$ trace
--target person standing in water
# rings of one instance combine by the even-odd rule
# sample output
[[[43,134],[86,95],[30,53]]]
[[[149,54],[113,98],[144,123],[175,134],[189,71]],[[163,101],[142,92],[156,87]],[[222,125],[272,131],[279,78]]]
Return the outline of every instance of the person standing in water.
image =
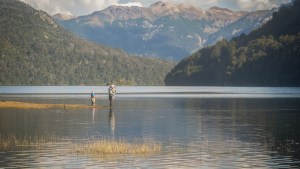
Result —
[[[112,107],[112,103],[114,99],[114,96],[116,92],[116,88],[114,84],[113,84],[109,86],[108,91],[109,97],[110,107]]]
[[[91,97],[91,106],[95,106],[96,98],[94,91],[95,90],[92,90]]]

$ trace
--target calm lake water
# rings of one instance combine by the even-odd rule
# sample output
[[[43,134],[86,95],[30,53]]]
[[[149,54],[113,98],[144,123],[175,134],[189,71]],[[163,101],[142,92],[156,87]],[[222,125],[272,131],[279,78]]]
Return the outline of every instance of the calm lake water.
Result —
[[[91,157],[87,155],[79,155],[71,153],[63,153],[66,145],[62,142],[51,145],[44,149],[38,150],[22,150],[6,151],[0,150],[0,168],[231,168],[300,168],[300,88],[268,88],[216,87],[156,87],[117,87],[117,96],[112,110],[106,109],[101,110],[93,109],[30,109],[26,110],[14,109],[0,109],[0,136],[11,134],[18,136],[45,137],[55,137],[63,139],[68,139],[75,142],[94,136],[112,139],[124,139],[130,141],[138,138],[145,139],[153,139],[161,142],[162,150],[159,154],[144,156],[133,156],[125,155],[116,157],[112,159],[100,159]],[[39,87],[35,86],[27,87],[9,87],[1,86],[0,91],[0,101],[8,100],[41,103],[57,103],[90,104],[89,93],[93,88],[96,92],[98,97],[96,104],[101,105],[108,105],[106,93],[108,87],[86,86],[56,86]]]

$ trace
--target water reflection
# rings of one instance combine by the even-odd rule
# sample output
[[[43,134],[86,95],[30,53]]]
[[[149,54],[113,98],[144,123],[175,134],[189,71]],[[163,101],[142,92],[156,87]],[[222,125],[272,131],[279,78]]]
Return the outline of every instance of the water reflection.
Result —
[[[203,99],[187,98],[183,99],[173,98],[145,98],[143,99],[120,99],[113,109],[97,109],[43,110],[0,110],[0,133],[22,133],[32,133],[32,135],[42,135],[46,137],[53,133],[62,137],[77,138],[81,139],[95,135],[110,138],[123,138],[127,140],[138,138],[154,138],[162,144],[162,150],[161,154],[149,157],[124,157],[121,161],[107,162],[92,160],[88,157],[79,156],[66,153],[58,156],[56,151],[65,146],[60,145],[47,151],[23,152],[0,152],[0,167],[24,165],[25,162],[33,168],[50,167],[83,168],[87,166],[93,168],[180,168],[196,168],[200,166],[206,168],[296,168],[300,166],[299,159],[300,123],[300,99]],[[34,160],[42,159],[46,162],[35,164]],[[76,100],[68,100],[68,102],[76,102]]]
[[[114,140],[115,137],[115,128],[116,124],[114,112],[113,111],[111,107],[109,110],[109,123],[111,136]]]
[[[266,152],[273,155],[273,151],[277,151],[282,155],[288,155],[293,157],[299,159],[300,123],[298,122],[300,118],[299,112],[300,108],[299,100],[291,100],[273,99],[269,100],[261,99],[209,99],[205,100],[199,99],[187,99],[185,102],[187,119],[190,119],[191,126],[197,126],[194,132],[198,134],[195,136],[189,135],[197,140],[202,140],[204,135],[208,141],[215,142],[226,142],[232,140],[238,140],[243,143],[255,144],[260,145],[261,152]],[[256,152],[260,149],[256,146],[252,151]],[[286,151],[283,153],[280,151]]]
[[[92,108],[92,120],[94,126],[95,124],[95,118],[96,108]]]
[[[105,109],[105,111],[99,111],[100,114],[97,114],[97,110],[96,108],[92,108],[91,110],[92,116],[92,120],[91,120],[93,128],[94,129],[98,132],[98,134],[102,135],[101,128],[100,124],[98,123],[102,121],[101,120],[100,118],[103,117],[101,116],[107,113]],[[109,108],[108,117],[108,126],[110,135],[112,139],[115,139],[115,132],[116,124],[115,115],[112,108]],[[97,120],[98,117],[99,119]]]

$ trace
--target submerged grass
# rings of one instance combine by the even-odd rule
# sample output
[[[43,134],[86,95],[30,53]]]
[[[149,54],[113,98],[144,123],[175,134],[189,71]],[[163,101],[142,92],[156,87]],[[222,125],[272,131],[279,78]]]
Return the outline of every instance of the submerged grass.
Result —
[[[36,137],[29,136],[25,136],[7,135],[0,135],[0,151],[13,151],[32,150],[37,150],[44,149],[53,143],[62,143],[59,138],[54,136],[50,137],[40,137],[34,136]]]
[[[43,146],[46,142],[47,141],[36,137],[31,137],[25,136],[21,137],[17,137],[14,135],[8,135],[6,136],[0,136],[0,150],[3,151],[12,151],[30,149],[39,149],[42,144]]]

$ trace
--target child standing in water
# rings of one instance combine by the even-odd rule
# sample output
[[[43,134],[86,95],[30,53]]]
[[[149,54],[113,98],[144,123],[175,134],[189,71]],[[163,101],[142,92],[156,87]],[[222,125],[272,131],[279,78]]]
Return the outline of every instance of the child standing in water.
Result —
[[[96,98],[94,91],[95,90],[92,90],[91,97],[91,106],[95,106]]]

